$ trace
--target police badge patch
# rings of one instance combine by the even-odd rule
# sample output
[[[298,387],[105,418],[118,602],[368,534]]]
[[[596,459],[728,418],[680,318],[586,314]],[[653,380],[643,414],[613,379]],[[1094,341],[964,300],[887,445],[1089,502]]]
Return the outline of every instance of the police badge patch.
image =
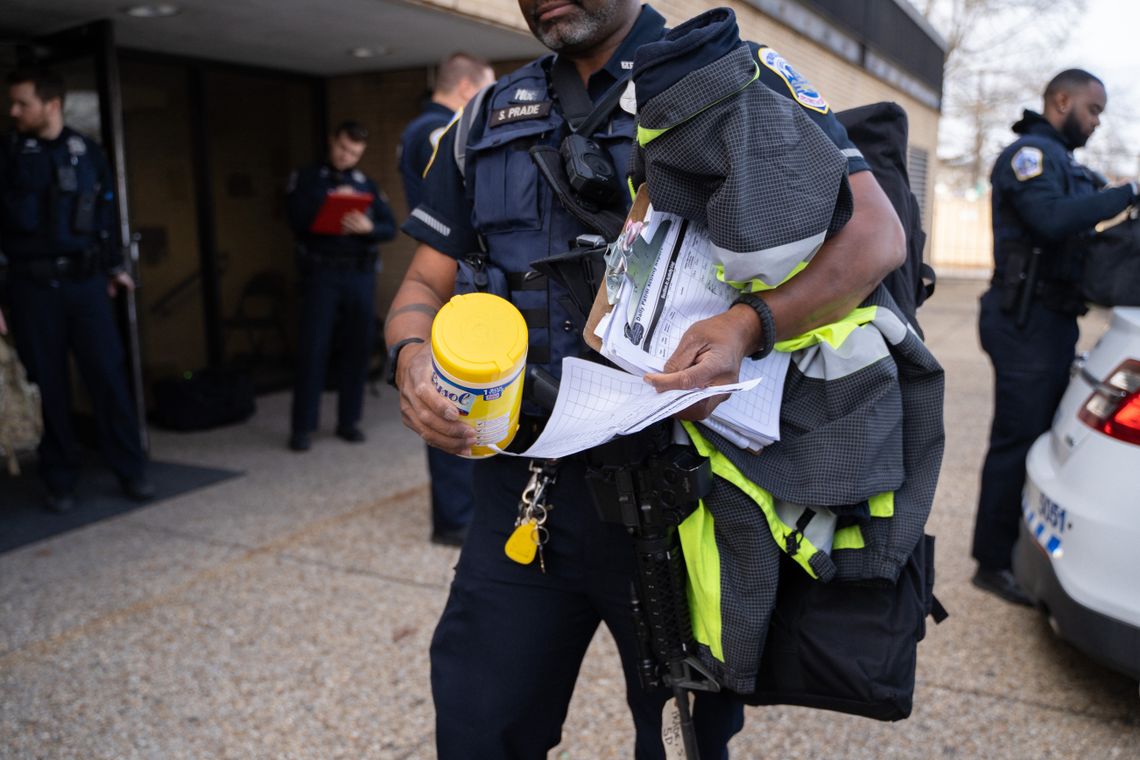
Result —
[[[760,47],[758,51],[758,58],[765,66],[777,74],[787,85],[792,93],[795,100],[805,107],[823,114],[829,113],[830,109],[829,105],[819,92],[778,53],[770,48]]]
[[[70,155],[79,156],[86,154],[86,145],[82,137],[75,135],[71,135],[68,139],[67,143]]]
[[[1011,159],[1011,166],[1017,179],[1023,182],[1043,174],[1043,153],[1038,147],[1026,146],[1018,150]]]

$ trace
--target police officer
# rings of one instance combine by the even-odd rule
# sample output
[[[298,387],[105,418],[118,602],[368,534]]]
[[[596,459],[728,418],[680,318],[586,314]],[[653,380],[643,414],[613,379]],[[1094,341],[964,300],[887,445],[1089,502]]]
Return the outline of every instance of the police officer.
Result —
[[[621,657],[636,734],[635,757],[662,758],[661,721],[667,690],[642,691],[637,680],[635,630],[629,608],[629,588],[634,572],[631,542],[621,526],[600,522],[588,495],[583,463],[575,458],[560,461],[551,495],[544,569],[514,563],[503,554],[528,474],[527,461],[501,456],[475,462],[475,514],[459,560],[447,605],[434,635],[431,652],[438,755],[442,758],[542,757],[558,743],[579,666],[600,621],[612,631]],[[552,59],[548,55],[499,80],[482,101],[464,144],[465,166],[461,174],[455,150],[457,126],[445,132],[425,179],[424,200],[402,229],[421,242],[389,313],[386,331],[404,422],[430,444],[455,454],[469,451],[475,434],[432,388],[429,338],[432,316],[453,293],[458,258],[484,245],[492,264],[506,270],[513,300],[528,317],[531,338],[527,362],[559,375],[562,357],[586,353],[581,322],[566,306],[566,291],[550,280],[539,290],[527,272],[531,261],[562,252],[567,242],[588,230],[561,205],[527,153],[532,144],[557,145],[567,131],[561,105],[545,76]],[[903,231],[889,203],[862,162],[849,164],[856,214],[799,275],[766,296],[775,320],[776,339],[792,336],[848,313],[904,255]],[[584,0],[572,3],[519,0],[520,9],[536,38],[572,65],[595,103],[626,76],[638,46],[661,39],[665,19],[636,0]],[[750,308],[738,306],[690,328],[665,375],[654,377],[656,388],[695,387],[736,378],[741,362],[764,341],[759,315]],[[742,707],[728,694],[697,693],[694,720],[702,758],[724,757],[728,740],[743,724]],[[626,167],[635,127],[631,114],[616,108],[594,135],[618,168]],[[855,155],[833,114],[819,110],[816,122]],[[705,402],[685,412],[690,419],[708,416],[716,402]],[[524,428],[536,421],[537,408],[525,408]],[[786,80],[775,83],[787,94],[791,85]]]
[[[290,448],[301,453],[311,447],[311,432],[317,428],[319,404],[335,324],[340,338],[340,360],[336,436],[353,444],[365,441],[365,435],[359,428],[368,363],[373,341],[375,275],[379,266],[378,243],[394,238],[396,226],[385,196],[374,183],[356,167],[366,148],[368,131],[357,122],[347,121],[339,125],[330,138],[328,158],[323,164],[293,172],[287,194],[287,216],[297,239],[302,296],[298,358],[292,406]],[[338,234],[315,232],[310,229],[328,195],[342,193],[370,193],[373,199],[366,211],[349,211],[342,217]]]
[[[1078,336],[1077,317],[1086,311],[1079,288],[1083,239],[1099,221],[1112,217],[1137,200],[1136,183],[1112,187],[1076,161],[1071,151],[1083,147],[1098,125],[1107,100],[1104,83],[1086,71],[1071,68],[1056,75],[1045,88],[1043,114],[1027,110],[1012,129],[1020,137],[1000,154],[991,173],[994,247],[994,276],[990,289],[981,297],[979,327],[982,344],[995,370],[994,416],[984,465],[973,542],[973,557],[979,562],[973,584],[1015,604],[1032,604],[1010,572],[1012,551],[1018,532],[1026,455],[1033,441],[1048,428],[1067,383]]]
[[[126,380],[125,355],[109,299],[121,290],[135,287],[114,241],[113,184],[108,162],[97,144],[63,124],[64,82],[58,73],[44,69],[25,69],[8,75],[10,112],[15,128],[0,150],[0,187],[3,217],[0,226],[0,247],[8,261],[7,297],[17,350],[31,381],[37,383],[42,395],[44,432],[39,449],[39,470],[47,489],[47,507],[60,513],[72,509],[80,465],[79,448],[71,421],[71,388],[68,354],[70,348],[93,405],[101,453],[118,478],[124,494],[135,500],[150,500],[156,491],[147,477],[147,458],[140,441],[136,412]]]
[[[421,199],[423,174],[443,132],[457,111],[477,92],[494,81],[493,69],[485,61],[465,53],[457,52],[445,59],[439,67],[431,100],[420,114],[408,124],[401,136],[398,151],[398,163],[409,211],[417,207]],[[428,463],[431,485],[432,519],[432,543],[461,546],[473,509],[472,476],[474,463],[428,445]]]

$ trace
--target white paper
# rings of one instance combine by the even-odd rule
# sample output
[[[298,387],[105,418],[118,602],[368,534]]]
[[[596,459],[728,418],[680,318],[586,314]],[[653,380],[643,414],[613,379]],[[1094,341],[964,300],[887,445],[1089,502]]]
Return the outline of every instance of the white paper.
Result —
[[[661,372],[687,329],[695,322],[723,313],[739,293],[733,287],[717,279],[709,239],[703,228],[669,213],[651,211],[638,236],[640,242],[629,248],[631,275],[626,276],[617,291],[613,310],[602,318],[594,332],[602,339],[601,354],[630,373]],[[740,380],[762,380],[749,391],[737,393],[716,408],[705,424],[737,445],[755,451],[779,438],[779,416],[784,381],[791,356],[775,351],[759,363],[746,358],[741,367]],[[656,236],[656,248],[645,247]],[[660,229],[668,232],[658,237]],[[646,260],[654,256],[652,265]]]
[[[544,459],[564,457],[604,443],[617,436],[635,433],[710,396],[748,390],[756,386],[758,379],[700,389],[666,391],[659,393],[641,377],[616,369],[577,358],[565,358],[557,401],[544,431],[530,448],[518,456]]]

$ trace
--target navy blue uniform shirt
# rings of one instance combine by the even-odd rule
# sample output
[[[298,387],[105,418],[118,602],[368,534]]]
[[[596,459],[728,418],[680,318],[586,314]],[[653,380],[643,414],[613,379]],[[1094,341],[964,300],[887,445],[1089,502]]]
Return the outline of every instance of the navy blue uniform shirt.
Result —
[[[398,151],[398,164],[409,212],[421,203],[423,174],[440,139],[447,126],[454,117],[454,112],[445,106],[435,102],[429,102],[421,113],[408,124],[401,135]]]
[[[413,238],[455,258],[460,258],[480,246],[472,221],[471,189],[465,183],[453,159],[455,128],[449,128],[442,138],[424,177],[422,206],[427,213],[407,219],[401,229]],[[760,55],[760,82],[799,103],[808,115],[847,156],[849,175],[870,169],[825,101],[777,54],[766,48],[753,45]],[[613,84],[631,71],[635,52],[641,45],[661,39],[666,30],[664,17],[645,4],[632,30],[603,68],[591,76],[587,88],[591,99],[597,102]],[[485,112],[473,123],[468,140],[469,145],[480,136],[486,116]]]
[[[332,257],[365,257],[373,254],[378,243],[392,239],[396,232],[395,222],[385,197],[374,182],[358,169],[352,169],[342,172],[336,170],[327,163],[299,170],[290,177],[287,193],[287,216],[294,233],[310,253]],[[373,194],[373,202],[366,212],[374,226],[370,234],[327,235],[308,231],[329,193],[343,185],[351,186],[355,192]]]
[[[79,254],[96,246],[109,269],[121,264],[112,244],[114,223],[112,175],[104,153],[95,142],[65,126],[54,140],[45,140],[34,136],[13,134],[6,139],[0,152],[0,249],[11,260]]]
[[[1006,255],[1005,246],[1013,241],[1042,247],[1050,265],[1058,265],[1066,239],[1092,230],[1098,222],[1112,217],[1124,210],[1135,198],[1131,187],[1127,185],[1105,189],[1102,178],[1077,162],[1063,136],[1040,114],[1026,109],[1021,120],[1013,125],[1013,131],[1022,136],[999,155],[991,175],[995,271],[1000,276],[1004,270]],[[1053,271],[1047,273],[1049,277],[1060,279],[1076,279],[1080,272]]]

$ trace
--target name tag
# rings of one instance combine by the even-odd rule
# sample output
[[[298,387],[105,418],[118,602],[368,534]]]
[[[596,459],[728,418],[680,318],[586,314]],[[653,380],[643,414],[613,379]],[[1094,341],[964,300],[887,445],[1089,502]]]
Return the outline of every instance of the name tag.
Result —
[[[543,118],[549,115],[552,105],[552,101],[512,105],[491,111],[489,125],[494,127],[518,121]]]

